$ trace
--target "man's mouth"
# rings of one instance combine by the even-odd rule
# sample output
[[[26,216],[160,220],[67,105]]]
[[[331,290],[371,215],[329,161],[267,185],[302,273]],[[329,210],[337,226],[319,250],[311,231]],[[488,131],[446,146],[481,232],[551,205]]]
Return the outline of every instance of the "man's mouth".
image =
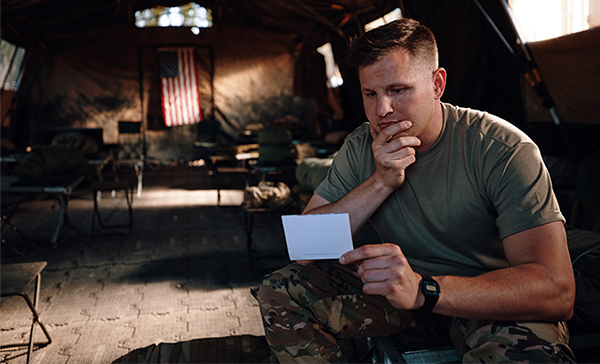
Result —
[[[383,130],[388,127],[390,126],[398,123],[398,121],[393,121],[395,122],[388,122],[380,123],[379,125],[381,130]]]

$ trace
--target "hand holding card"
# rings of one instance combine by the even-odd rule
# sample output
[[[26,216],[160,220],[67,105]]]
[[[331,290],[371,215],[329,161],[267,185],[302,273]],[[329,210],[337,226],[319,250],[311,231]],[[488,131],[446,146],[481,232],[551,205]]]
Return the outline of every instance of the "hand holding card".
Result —
[[[352,237],[348,213],[342,213],[340,214],[287,215],[282,216],[283,226],[289,255],[291,260],[307,260],[330,259],[337,259],[344,253],[353,249]]]

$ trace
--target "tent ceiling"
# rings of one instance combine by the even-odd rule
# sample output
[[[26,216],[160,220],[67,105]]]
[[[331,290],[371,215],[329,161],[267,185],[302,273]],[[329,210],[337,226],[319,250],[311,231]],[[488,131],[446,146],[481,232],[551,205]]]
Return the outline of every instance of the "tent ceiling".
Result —
[[[197,3],[212,10],[214,23],[243,25],[292,35],[300,39],[308,35],[314,36],[333,31],[341,32],[344,26],[350,25],[363,24],[384,14],[399,6],[399,2],[392,0],[337,0],[333,1],[315,0],[196,0]],[[55,43],[67,40],[70,33],[75,33],[117,23],[128,22],[132,24],[135,11],[159,5],[166,6],[182,5],[190,1],[172,0],[85,0],[5,0],[1,4],[3,38],[23,46],[35,41],[50,46]]]

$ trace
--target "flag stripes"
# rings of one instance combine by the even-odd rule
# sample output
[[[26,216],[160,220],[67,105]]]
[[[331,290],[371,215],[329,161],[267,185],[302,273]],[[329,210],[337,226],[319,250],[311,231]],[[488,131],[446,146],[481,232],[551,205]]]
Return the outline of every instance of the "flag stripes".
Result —
[[[200,97],[198,89],[198,82],[193,48],[180,48],[175,50],[163,51],[158,51],[159,74],[161,82],[161,91],[163,115],[166,126],[170,126],[188,125],[200,122],[202,118],[200,103]]]

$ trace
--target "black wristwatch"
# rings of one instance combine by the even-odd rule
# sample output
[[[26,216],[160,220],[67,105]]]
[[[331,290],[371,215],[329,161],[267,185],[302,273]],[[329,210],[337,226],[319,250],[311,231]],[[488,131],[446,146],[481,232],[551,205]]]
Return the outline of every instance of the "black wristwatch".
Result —
[[[426,275],[422,275],[422,280],[420,284],[420,288],[422,293],[424,294],[425,300],[423,305],[420,309],[420,311],[427,312],[431,312],[438,300],[440,295],[440,287],[438,283],[432,278]]]

